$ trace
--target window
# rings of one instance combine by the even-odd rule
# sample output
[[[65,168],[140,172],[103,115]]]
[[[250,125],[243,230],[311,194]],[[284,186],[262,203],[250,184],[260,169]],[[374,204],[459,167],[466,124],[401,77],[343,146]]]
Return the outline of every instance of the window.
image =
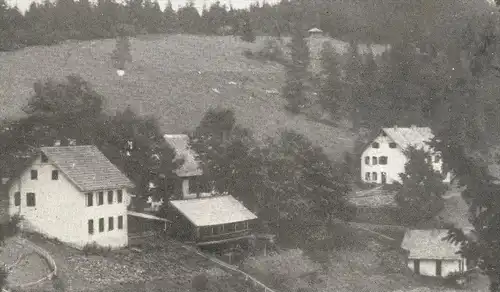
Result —
[[[27,193],[27,205],[28,207],[32,207],[36,205],[35,194],[30,192],[31,193]]]
[[[21,202],[21,193],[19,192],[15,192],[14,195],[14,202],[15,206],[20,206]]]
[[[47,163],[48,162],[48,158],[43,152],[41,155],[41,162],[43,163]]]
[[[377,181],[377,172],[373,172],[372,175],[372,177],[373,181]]]
[[[439,155],[435,155],[434,160],[435,163],[439,163],[441,160],[441,156]]]
[[[123,216],[118,216],[118,229],[123,229]]]
[[[367,156],[365,158],[365,164],[368,165],[370,164],[370,158],[371,157]]]
[[[212,228],[212,234],[215,235],[219,234],[221,230],[220,226],[215,226],[213,227]]]
[[[117,201],[118,203],[122,203],[123,197],[123,191],[121,190],[117,190]]]
[[[397,144],[393,142],[391,142],[390,144],[389,142],[389,147],[392,148],[396,148],[397,146]]]
[[[373,144],[372,142],[372,147],[375,148],[379,148],[379,143],[378,142],[374,142]]]
[[[104,232],[104,218],[100,218],[99,221],[99,232]]]
[[[378,164],[377,159],[378,158],[374,156],[373,158],[372,156],[372,163],[373,165],[377,165]]]
[[[365,181],[370,181],[371,177],[370,179],[370,172],[366,172],[365,175]]]
[[[37,180],[38,176],[38,171],[36,170],[31,170],[31,180]]]
[[[104,203],[104,196],[103,192],[99,192],[98,195],[98,205],[103,205]]]
[[[52,180],[58,180],[58,170],[53,170],[52,173]]]
[[[227,224],[227,226],[225,228],[226,231],[229,232],[234,232],[235,230],[235,225],[233,224]]]
[[[91,192],[89,193],[87,193],[86,196],[86,205],[89,206],[93,206],[93,193]]]
[[[88,219],[88,232],[90,235],[94,234],[94,222],[91,218],[89,221]]]
[[[379,159],[379,164],[383,165],[387,165],[388,161],[388,157],[386,156],[381,156]]]
[[[113,217],[109,217],[108,220],[108,230],[110,231],[114,229],[114,219]]]
[[[113,191],[108,191],[108,196],[107,194],[108,200],[108,204],[112,204],[113,202]]]

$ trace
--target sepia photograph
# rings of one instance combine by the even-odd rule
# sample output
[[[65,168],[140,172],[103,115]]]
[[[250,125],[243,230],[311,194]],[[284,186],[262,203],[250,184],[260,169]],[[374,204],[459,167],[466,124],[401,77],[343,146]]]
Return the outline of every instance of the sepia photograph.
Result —
[[[0,292],[500,292],[500,55],[500,0],[0,0]]]

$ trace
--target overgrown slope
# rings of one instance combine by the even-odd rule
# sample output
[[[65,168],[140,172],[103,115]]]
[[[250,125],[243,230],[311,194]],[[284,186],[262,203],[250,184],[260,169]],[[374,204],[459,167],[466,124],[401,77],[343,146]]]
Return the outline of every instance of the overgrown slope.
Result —
[[[21,108],[27,101],[32,92],[33,83],[40,78],[61,78],[70,74],[79,74],[92,84],[99,92],[105,96],[107,109],[111,110],[122,109],[129,105],[142,114],[155,115],[166,133],[176,133],[191,130],[198,124],[203,114],[209,107],[219,105],[231,108],[235,111],[239,123],[253,130],[257,138],[275,135],[280,129],[289,128],[304,134],[334,157],[342,151],[351,147],[353,138],[349,132],[342,128],[336,128],[308,120],[302,116],[290,116],[283,109],[285,102],[279,95],[283,81],[284,75],[281,67],[274,64],[265,64],[245,58],[241,53],[246,49],[254,50],[262,46],[263,40],[259,40],[254,44],[245,43],[234,37],[212,37],[177,35],[166,36],[158,35],[131,39],[133,63],[128,64],[125,76],[119,77],[112,66],[110,56],[115,44],[115,40],[103,40],[84,42],[68,42],[60,45],[48,47],[32,47],[14,52],[0,54],[0,114],[4,117],[12,117],[22,114]]]

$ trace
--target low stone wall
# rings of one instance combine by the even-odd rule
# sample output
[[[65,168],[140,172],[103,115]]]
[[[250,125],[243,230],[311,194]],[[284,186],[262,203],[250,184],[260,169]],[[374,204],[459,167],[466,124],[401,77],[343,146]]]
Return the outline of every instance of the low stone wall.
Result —
[[[27,246],[43,258],[45,259],[50,268],[51,272],[44,277],[38,280],[33,282],[10,286],[9,288],[17,289],[21,289],[31,287],[39,284],[47,280],[51,280],[55,276],[57,275],[57,266],[54,260],[50,254],[44,249],[38,246],[32,242],[24,238],[16,238],[15,241],[19,244]]]

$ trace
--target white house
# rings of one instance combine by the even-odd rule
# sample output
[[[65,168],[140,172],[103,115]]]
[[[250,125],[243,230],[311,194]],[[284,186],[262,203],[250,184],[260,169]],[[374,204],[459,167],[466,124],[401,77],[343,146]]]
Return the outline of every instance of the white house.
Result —
[[[132,182],[123,174],[94,146],[58,146],[54,147],[42,147],[36,157],[32,158],[30,165],[9,181],[8,185],[9,203],[9,216],[18,214],[24,217],[23,228],[32,230],[46,235],[78,248],[94,242],[98,245],[115,248],[126,246],[128,242],[127,221],[127,207],[130,201],[127,189],[133,187]]]
[[[402,242],[401,247],[408,252],[407,265],[414,273],[427,276],[445,277],[454,272],[463,272],[467,270],[467,260],[457,253],[460,249],[460,245],[455,245],[443,239],[447,236],[448,231],[443,229],[434,229],[430,230],[409,230],[406,232]]]
[[[315,27],[308,30],[308,32],[310,37],[321,36],[323,36],[323,31],[320,29]]]
[[[366,183],[391,184],[396,181],[401,182],[399,174],[405,172],[405,165],[408,160],[404,152],[410,146],[430,152],[434,170],[441,172],[443,164],[441,156],[438,152],[432,150],[427,143],[431,141],[434,136],[430,128],[426,127],[416,127],[402,128],[396,126],[392,128],[383,128],[379,133],[363,151],[361,157],[361,180]],[[445,176],[444,182],[450,182],[450,173]]]

